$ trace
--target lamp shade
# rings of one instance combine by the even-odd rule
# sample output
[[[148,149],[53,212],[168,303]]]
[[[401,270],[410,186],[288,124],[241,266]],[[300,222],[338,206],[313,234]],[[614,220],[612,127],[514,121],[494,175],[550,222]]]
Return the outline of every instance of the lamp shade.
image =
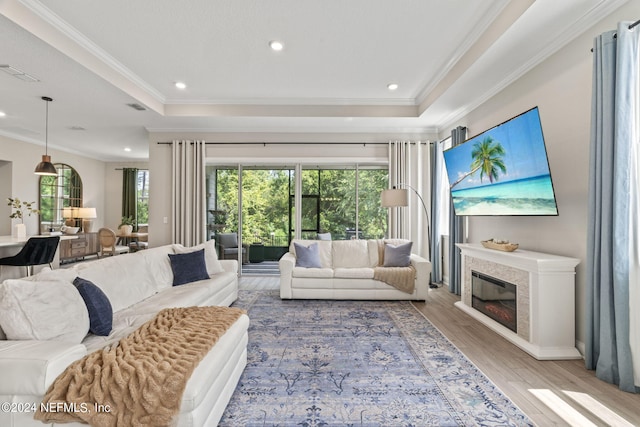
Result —
[[[79,208],[75,207],[64,207],[62,211],[62,214],[63,218],[78,218],[78,212]]]
[[[51,176],[57,176],[57,171],[55,167],[51,162],[51,157],[47,155],[42,155],[42,161],[35,167],[34,173],[38,175]]]
[[[96,208],[90,208],[84,207],[78,209],[78,218],[87,219],[92,219],[97,217],[97,215]]]
[[[408,206],[408,189],[393,189],[387,189],[382,191],[381,196],[381,207],[403,207]]]

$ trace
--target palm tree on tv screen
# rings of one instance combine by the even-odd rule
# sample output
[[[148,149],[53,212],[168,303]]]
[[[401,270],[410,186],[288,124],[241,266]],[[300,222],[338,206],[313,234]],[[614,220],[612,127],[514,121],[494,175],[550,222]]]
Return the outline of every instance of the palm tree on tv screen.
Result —
[[[491,183],[499,179],[499,171],[506,174],[506,165],[504,164],[503,157],[506,152],[502,145],[498,142],[493,140],[492,136],[487,136],[482,142],[478,142],[474,144],[471,154],[473,160],[470,166],[471,170],[463,175],[449,187],[452,188],[469,176],[480,170],[480,178],[481,182],[486,175]]]

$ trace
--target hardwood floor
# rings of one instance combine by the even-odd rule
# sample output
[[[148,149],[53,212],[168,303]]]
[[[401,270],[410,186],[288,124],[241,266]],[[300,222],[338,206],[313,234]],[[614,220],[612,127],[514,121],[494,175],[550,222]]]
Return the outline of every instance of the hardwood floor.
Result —
[[[640,426],[640,395],[622,392],[618,388],[596,378],[594,372],[585,369],[583,360],[557,361],[538,361],[452,305],[460,299],[444,288],[430,289],[428,301],[414,303],[417,309],[422,313],[495,384],[539,426]],[[243,276],[240,281],[240,289],[255,290],[279,289],[279,277]]]

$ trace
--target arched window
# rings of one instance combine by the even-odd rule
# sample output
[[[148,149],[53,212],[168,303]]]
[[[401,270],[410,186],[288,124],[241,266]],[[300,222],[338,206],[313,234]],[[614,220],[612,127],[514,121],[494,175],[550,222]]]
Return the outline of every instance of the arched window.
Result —
[[[76,170],[67,164],[56,163],[57,176],[41,176],[39,185],[40,217],[40,228],[41,232],[47,231],[51,228],[58,230],[66,221],[70,221],[68,225],[76,225],[77,218],[72,213],[78,211],[70,208],[78,208],[82,206],[83,192],[82,181]]]

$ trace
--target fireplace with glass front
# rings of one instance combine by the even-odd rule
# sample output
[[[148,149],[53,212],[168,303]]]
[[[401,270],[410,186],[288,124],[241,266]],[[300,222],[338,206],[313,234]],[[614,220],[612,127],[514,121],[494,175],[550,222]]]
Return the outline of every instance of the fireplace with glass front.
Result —
[[[480,322],[484,324],[537,359],[544,360],[581,358],[580,352],[576,349],[575,332],[575,267],[579,263],[578,259],[518,249],[514,252],[504,252],[485,248],[479,244],[457,244],[461,252],[461,300],[454,304]]]
[[[472,307],[491,318],[512,331],[517,333],[517,311],[516,288],[514,284],[471,270],[472,277],[471,281],[472,289]]]

